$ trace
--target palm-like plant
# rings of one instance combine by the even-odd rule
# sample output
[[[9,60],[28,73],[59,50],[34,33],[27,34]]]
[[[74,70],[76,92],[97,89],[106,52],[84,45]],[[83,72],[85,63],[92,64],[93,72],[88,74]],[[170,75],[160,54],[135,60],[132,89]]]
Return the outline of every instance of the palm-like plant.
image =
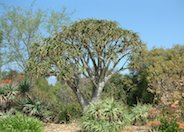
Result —
[[[30,91],[31,87],[31,86],[28,80],[25,80],[21,82],[18,87],[19,93],[21,95],[24,97],[30,98],[28,92]]]

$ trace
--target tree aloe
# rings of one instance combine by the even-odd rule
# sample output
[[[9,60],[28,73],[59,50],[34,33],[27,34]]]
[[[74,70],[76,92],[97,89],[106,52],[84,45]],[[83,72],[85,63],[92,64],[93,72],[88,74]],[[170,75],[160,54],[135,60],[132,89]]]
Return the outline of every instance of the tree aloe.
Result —
[[[70,26],[64,28],[62,32],[56,33],[53,37],[46,39],[40,44],[35,44],[32,50],[32,52],[29,65],[29,69],[33,74],[50,76],[51,75],[57,76],[59,80],[64,80],[73,91],[77,97],[80,103],[83,108],[88,105],[90,101],[95,101],[100,99],[101,94],[106,83],[111,77],[114,74],[124,70],[128,68],[127,64],[131,55],[135,52],[140,51],[142,44],[137,34],[131,31],[123,29],[115,22],[111,21],[101,20],[88,19],[77,22]],[[91,100],[86,100],[79,87],[80,77],[85,77],[89,79],[93,86]]]

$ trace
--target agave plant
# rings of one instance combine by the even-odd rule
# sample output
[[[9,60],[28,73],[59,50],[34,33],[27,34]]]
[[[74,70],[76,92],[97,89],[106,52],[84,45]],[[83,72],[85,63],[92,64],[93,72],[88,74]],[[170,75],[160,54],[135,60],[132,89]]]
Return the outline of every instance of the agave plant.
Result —
[[[7,85],[3,88],[5,89],[5,93],[4,93],[10,101],[11,103],[13,101],[18,93],[17,87],[16,87],[11,84],[9,85]]]
[[[24,104],[22,109],[24,113],[28,114],[28,115],[41,117],[42,115],[42,105],[40,101],[35,101],[29,100]]]
[[[7,85],[3,87],[1,87],[0,102],[0,107],[5,113],[14,103],[15,99],[18,92],[16,87],[10,84],[11,85]]]

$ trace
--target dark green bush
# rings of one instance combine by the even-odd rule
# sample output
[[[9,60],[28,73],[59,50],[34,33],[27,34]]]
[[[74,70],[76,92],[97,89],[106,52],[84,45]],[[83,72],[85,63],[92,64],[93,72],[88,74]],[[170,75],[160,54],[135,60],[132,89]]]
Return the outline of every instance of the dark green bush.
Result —
[[[82,115],[82,111],[80,105],[77,103],[68,103],[70,104],[63,103],[60,107],[59,120],[64,121],[67,123],[68,122],[69,122],[74,119],[78,118]]]
[[[127,111],[127,107],[123,106],[117,102],[116,102],[112,99],[107,99],[105,100],[90,104],[84,111],[83,116],[81,120],[81,126],[85,131],[90,132],[117,132],[121,130],[122,130],[123,126],[124,126],[130,123],[132,118],[128,112]]]
[[[0,132],[42,132],[44,131],[43,124],[38,120],[34,118],[25,116],[26,115],[18,114],[17,115],[5,116],[0,118]]]
[[[76,119],[79,119],[80,118],[82,114],[82,110],[79,104],[75,102],[74,103],[70,103],[58,102],[58,104],[52,105],[52,109],[51,110],[51,106],[46,110],[44,110],[43,115],[44,119],[47,119],[45,120],[43,121],[58,123],[68,123]]]
[[[161,119],[161,123],[160,126],[158,126],[155,130],[159,132],[180,132],[180,130],[179,126],[176,122],[176,120],[173,120],[169,121],[166,119]]]

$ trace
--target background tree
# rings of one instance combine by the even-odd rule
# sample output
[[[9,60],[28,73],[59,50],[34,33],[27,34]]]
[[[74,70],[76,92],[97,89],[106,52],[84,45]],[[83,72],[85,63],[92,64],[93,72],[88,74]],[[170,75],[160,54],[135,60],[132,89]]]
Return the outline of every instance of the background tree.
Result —
[[[78,99],[78,100],[83,108],[90,102],[85,98],[81,91],[79,87],[80,77],[87,77],[91,82],[93,87],[90,101],[95,101],[100,99],[101,94],[106,83],[110,79],[113,74],[123,71],[128,68],[127,63],[131,55],[135,52],[140,51],[142,44],[137,34],[131,31],[120,28],[117,23],[111,21],[101,20],[97,20],[89,19],[77,22],[70,26],[64,28],[63,31],[56,34],[51,38],[47,39],[41,44],[35,46],[31,57],[29,70],[34,73],[45,75],[51,75],[52,73],[57,76],[59,80],[64,80],[73,91]]]
[[[4,51],[6,51],[5,57],[6,59],[6,63],[12,64],[16,65],[16,71],[17,69],[21,71],[25,70],[26,63],[30,55],[30,48],[32,43],[37,42],[38,42],[44,37],[54,33],[60,31],[63,25],[65,25],[69,24],[69,13],[68,15],[65,8],[58,12],[54,11],[48,12],[41,10],[35,10],[32,5],[31,7],[25,9],[20,7],[5,6],[3,9],[3,12],[0,17],[0,27],[2,32],[3,38],[2,42],[4,46]]]
[[[124,103],[125,104],[127,104],[127,99],[129,96],[130,93],[131,95],[131,90],[133,90],[136,84],[133,84],[132,80],[131,79],[130,80],[128,75],[123,75],[119,73],[115,74],[111,77],[111,78],[106,84],[104,89],[103,96],[105,98],[109,97],[113,98],[117,101],[120,101]]]
[[[146,76],[141,75],[137,75],[127,74],[124,75],[120,74],[114,74],[105,86],[103,94],[103,98],[111,97],[118,101],[120,101],[131,106],[132,106],[138,103],[153,103],[153,94],[147,90],[148,82],[145,77]]]
[[[0,73],[1,75],[1,68],[3,64],[3,58],[2,60],[3,56],[2,57],[3,53],[2,55],[2,50],[3,44],[2,46],[2,41],[3,37],[2,39],[3,35],[1,31],[0,32]],[[1,77],[2,76],[0,76],[0,77]]]
[[[160,48],[145,51],[144,54],[135,57],[130,65],[134,68],[133,73],[134,75],[143,76],[144,76],[145,80],[144,82],[147,82],[147,85],[145,85],[148,89],[151,92],[155,94],[155,101],[160,102],[163,104],[168,105],[172,103],[177,100],[181,100],[182,98],[182,93],[184,92],[181,87],[183,87],[179,84],[179,80],[181,80],[184,76],[183,68],[184,66],[184,58],[183,60],[184,54],[184,46],[180,45],[178,45],[170,49],[164,49]]]

